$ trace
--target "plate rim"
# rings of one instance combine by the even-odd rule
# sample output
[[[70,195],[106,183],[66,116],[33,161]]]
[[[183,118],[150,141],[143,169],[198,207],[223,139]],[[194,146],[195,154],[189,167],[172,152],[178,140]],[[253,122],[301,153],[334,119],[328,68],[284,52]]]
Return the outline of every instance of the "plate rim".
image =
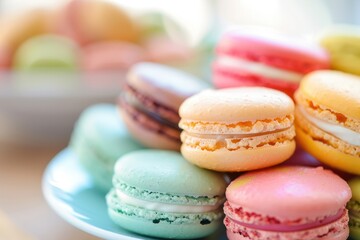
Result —
[[[60,162],[65,161],[61,157],[66,153],[71,151],[71,149],[67,147],[56,154],[48,164],[45,169],[43,174],[42,181],[42,192],[45,199],[47,203],[54,212],[64,220],[73,226],[85,232],[100,238],[110,239],[133,240],[138,240],[142,238],[136,238],[124,235],[120,233],[116,233],[105,230],[101,228],[85,222],[76,217],[71,214],[68,214],[69,211],[58,211],[59,207],[64,206],[64,202],[62,202],[51,193],[51,187],[50,189],[49,179],[53,170],[54,166]],[[73,163],[77,165],[77,161]],[[62,210],[65,208],[61,208]]]

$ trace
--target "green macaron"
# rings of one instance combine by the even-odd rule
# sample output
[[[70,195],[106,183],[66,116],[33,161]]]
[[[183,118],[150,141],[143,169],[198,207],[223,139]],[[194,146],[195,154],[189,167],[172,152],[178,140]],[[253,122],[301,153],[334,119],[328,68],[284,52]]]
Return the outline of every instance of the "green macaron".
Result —
[[[112,178],[114,165],[118,158],[127,153],[144,148],[144,147],[131,137],[122,121],[115,105],[109,104],[97,104],[86,109],[81,115],[75,126],[70,143],[70,146],[76,155],[80,163],[92,178],[95,185],[106,192],[112,187]]]
[[[350,235],[354,240],[359,239],[360,239],[360,177],[357,177],[352,179],[348,182],[350,187],[352,191],[352,198],[347,205],[347,207],[349,211],[349,219],[350,217],[349,223],[350,231]]]
[[[22,44],[16,52],[14,56],[14,69],[18,71],[52,71],[73,72],[78,69],[79,61],[79,50],[77,45],[69,39],[56,35],[49,34],[45,35],[40,35],[29,39]]]
[[[184,239],[189,239],[203,237],[215,232],[222,223],[223,217],[222,205],[224,201],[224,194],[227,183],[222,174],[199,168],[186,161],[178,152],[162,150],[152,150],[148,149],[134,152],[125,155],[119,159],[115,166],[113,181],[114,188],[106,195],[109,216],[114,222],[123,228],[137,233],[154,237]]]

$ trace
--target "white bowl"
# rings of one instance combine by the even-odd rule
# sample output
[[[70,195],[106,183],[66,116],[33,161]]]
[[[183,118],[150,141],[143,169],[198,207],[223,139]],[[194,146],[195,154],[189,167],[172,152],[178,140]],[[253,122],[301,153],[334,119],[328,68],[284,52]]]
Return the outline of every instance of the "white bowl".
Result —
[[[64,144],[69,140],[74,124],[82,111],[89,106],[98,103],[115,103],[120,91],[125,74],[124,72],[88,73],[63,73],[46,72],[42,73],[0,73],[0,144],[7,144],[36,145],[45,145]]]

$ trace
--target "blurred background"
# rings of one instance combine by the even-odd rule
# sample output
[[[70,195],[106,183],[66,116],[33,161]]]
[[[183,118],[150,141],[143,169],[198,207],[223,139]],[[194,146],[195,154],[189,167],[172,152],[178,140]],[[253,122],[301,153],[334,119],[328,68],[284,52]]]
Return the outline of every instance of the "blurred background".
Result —
[[[255,0],[251,1],[241,0],[200,0],[194,1],[186,0],[179,2],[160,0],[147,1],[103,0],[82,1],[56,0],[49,1],[41,0],[22,1],[18,0],[0,0],[0,142],[6,143],[35,144],[66,144],[74,122],[85,107],[96,102],[114,102],[118,94],[127,69],[137,62],[144,61],[151,61],[169,65],[191,73],[206,81],[211,82],[211,64],[215,45],[222,32],[235,26],[253,26],[272,29],[285,34],[312,41],[325,29],[333,24],[360,24],[360,15],[355,13],[360,7],[360,2],[356,0]]]

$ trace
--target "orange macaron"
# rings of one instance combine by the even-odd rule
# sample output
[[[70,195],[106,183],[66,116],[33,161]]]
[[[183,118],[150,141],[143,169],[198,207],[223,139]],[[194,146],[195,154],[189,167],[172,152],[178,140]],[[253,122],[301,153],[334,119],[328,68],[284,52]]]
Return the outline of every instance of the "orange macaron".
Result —
[[[360,174],[360,78],[354,75],[347,74],[342,72],[327,70],[312,72],[301,81],[300,88],[295,92],[296,110],[296,133],[298,143],[308,152],[320,161],[332,167],[349,173]]]
[[[185,159],[201,167],[212,170],[228,172],[237,172],[264,168],[278,164],[286,160],[295,152],[295,130],[293,125],[294,117],[294,104],[291,98],[279,91],[261,87],[243,87],[230,89],[214,90],[206,90],[187,99],[181,106],[179,112],[181,119],[179,126],[184,130],[181,135],[182,144],[181,151]]]

